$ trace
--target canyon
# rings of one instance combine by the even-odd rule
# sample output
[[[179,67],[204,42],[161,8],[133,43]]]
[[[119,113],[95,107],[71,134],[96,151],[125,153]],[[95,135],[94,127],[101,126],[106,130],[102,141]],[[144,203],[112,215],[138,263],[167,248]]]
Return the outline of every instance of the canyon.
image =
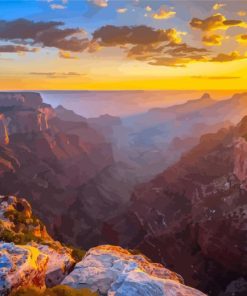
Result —
[[[136,281],[160,291],[160,295],[177,291],[183,295],[202,295],[202,292],[192,292],[183,286],[179,279],[171,283],[169,277],[161,277],[147,272],[139,274],[137,258],[127,248],[146,255],[153,260],[183,276],[186,284],[213,296],[230,296],[233,290],[236,296],[243,296],[246,291],[247,249],[246,213],[247,183],[247,93],[237,94],[228,99],[215,102],[208,93],[196,100],[189,100],[185,103],[165,108],[157,108],[125,118],[119,118],[108,114],[93,118],[87,118],[61,106],[53,107],[43,101],[39,93],[27,92],[0,92],[0,191],[4,205],[25,208],[24,220],[30,220],[30,203],[34,214],[43,221],[42,225],[22,225],[17,227],[3,217],[6,238],[0,238],[7,243],[2,246],[5,253],[20,252],[26,258],[34,251],[51,258],[48,273],[41,274],[43,286],[59,284],[69,272],[71,274],[65,283],[78,288],[73,282],[80,277],[89,281],[79,266],[71,272],[76,263],[69,248],[61,244],[89,250],[82,265],[84,269],[87,261],[97,265],[106,264],[101,275],[109,279],[108,261],[103,258],[116,254],[119,260],[110,282],[105,282],[109,295],[123,295]],[[25,245],[34,239],[33,235],[46,242],[42,247],[36,238],[29,247],[15,247],[19,240]],[[28,231],[28,235],[15,235],[15,240],[6,241],[10,232]],[[86,285],[94,291],[102,289],[97,284],[100,279],[95,274],[95,282]],[[106,248],[100,246],[108,244],[121,246],[127,251],[110,246]],[[29,282],[40,282],[36,277],[37,268]],[[57,257],[61,259],[64,269],[56,266]],[[51,237],[61,241],[55,243],[60,252],[51,248],[55,241]],[[103,259],[99,263],[94,256],[99,252]],[[28,198],[28,202],[18,200],[15,196]],[[133,266],[127,265],[126,261],[133,260]],[[49,265],[45,260],[39,264]]]

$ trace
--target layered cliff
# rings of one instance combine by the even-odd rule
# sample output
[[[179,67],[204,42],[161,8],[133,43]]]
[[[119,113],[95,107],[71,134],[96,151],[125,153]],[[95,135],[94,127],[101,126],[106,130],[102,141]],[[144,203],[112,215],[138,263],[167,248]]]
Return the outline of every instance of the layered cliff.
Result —
[[[55,227],[59,227],[62,214],[67,208],[77,197],[78,188],[87,182],[96,175],[103,169],[114,162],[111,145],[106,140],[104,136],[94,129],[86,122],[65,121],[57,117],[56,110],[49,105],[42,102],[41,96],[37,93],[29,93],[0,93],[0,145],[0,186],[3,194],[19,194],[24,196],[28,196],[33,203],[34,211],[40,215],[49,226],[49,230],[54,232]]]

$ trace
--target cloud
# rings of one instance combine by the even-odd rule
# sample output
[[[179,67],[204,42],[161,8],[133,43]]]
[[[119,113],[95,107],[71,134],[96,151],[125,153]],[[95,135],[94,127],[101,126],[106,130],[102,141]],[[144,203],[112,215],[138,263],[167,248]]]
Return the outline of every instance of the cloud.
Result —
[[[191,78],[199,79],[203,79],[218,80],[228,80],[235,79],[239,79],[242,77],[236,76],[191,76]]]
[[[227,30],[228,28],[236,26],[241,27],[247,27],[247,23],[240,20],[230,20],[226,19],[226,17],[221,14],[216,14],[214,15],[209,17],[205,19],[193,18],[190,23],[190,25],[194,28],[204,31],[223,30]]]
[[[146,61],[150,64],[159,66],[180,67],[185,67],[189,63],[197,61],[207,61],[207,56],[211,53],[207,49],[203,48],[198,48],[190,46],[184,43],[180,44],[172,44],[157,46],[159,45],[152,45],[147,46],[139,45],[134,47],[129,51],[128,56],[130,58],[134,58],[140,61]]]
[[[127,12],[127,8],[118,8],[117,11],[118,13],[122,14],[126,12]]]
[[[66,6],[59,4],[52,4],[50,5],[51,9],[56,10],[62,10],[66,8]]]
[[[52,47],[67,51],[81,52],[87,48],[88,43],[88,39],[84,37],[85,32],[80,29],[76,28],[59,28],[65,24],[62,22],[36,22],[24,19],[17,19],[19,20],[7,21],[0,21],[0,40],[11,41],[16,43],[34,45],[44,47]]]
[[[102,47],[97,41],[91,41],[89,44],[87,51],[90,53],[94,53],[99,51],[103,48]]]
[[[232,52],[227,54],[223,53],[221,53],[214,57],[209,61],[213,62],[227,62],[237,60],[246,59],[247,57],[246,55],[241,55],[238,51],[234,51]]]
[[[182,42],[181,35],[187,34],[184,32],[179,32],[173,28],[165,30],[157,29],[145,26],[120,26],[120,27],[108,25],[100,28],[93,33],[93,42],[96,42],[97,46],[104,47],[116,47],[123,48],[126,54],[127,58],[146,62],[152,65],[179,67],[183,67],[190,63],[198,61],[207,61],[212,55],[208,49],[194,47]]]
[[[225,6],[227,5],[222,3],[221,3],[217,3],[213,5],[213,10],[218,10],[224,7]]]
[[[154,57],[153,60],[149,61],[149,64],[157,66],[181,67],[185,67],[187,64],[197,62],[220,62],[220,63],[233,61],[238,60],[247,59],[247,55],[241,55],[239,52],[235,51],[227,54],[225,53],[221,53],[216,56],[212,57],[208,54],[191,53],[186,55],[177,53],[172,55],[172,52],[168,52],[171,54],[167,56]],[[216,77],[214,76],[210,78],[213,79],[223,79],[221,75],[221,77]],[[201,76],[196,76],[197,78]],[[226,79],[225,76],[224,79]]]
[[[216,34],[212,34],[214,35],[207,35],[203,36],[202,40],[205,45],[210,46],[220,46],[222,44],[222,40],[225,38],[223,36]]]
[[[158,57],[148,63],[151,65],[158,66],[179,67],[184,67],[189,63],[196,61],[198,61],[190,58],[185,58],[167,57]]]
[[[19,45],[0,45],[0,53],[18,53],[33,52],[37,52],[37,49],[35,48],[29,48],[25,46]]]
[[[185,43],[181,43],[183,44],[172,45],[168,45],[170,46],[170,49],[166,50],[166,54],[167,53],[173,56],[182,57],[187,57],[192,58],[196,56],[202,56],[200,57],[207,55],[209,52],[210,51],[204,48],[199,48],[191,46]]]
[[[171,10],[166,9],[165,7],[161,7],[158,11],[158,12],[153,14],[152,17],[157,20],[168,19],[174,17],[176,14],[176,12]]]
[[[83,76],[85,75],[80,73],[74,72],[32,72],[28,73],[29,75],[36,76],[43,76],[47,78],[68,78],[78,76]]]
[[[245,11],[241,10],[240,12],[239,10],[237,14],[242,17],[247,15],[247,11]]]
[[[108,46],[118,46],[130,44],[133,45],[149,45],[149,44],[165,42],[178,43],[182,41],[180,35],[182,34],[174,29],[161,30],[163,29],[154,29],[150,27],[144,25],[138,26],[119,26],[119,27],[111,25],[107,25],[100,28],[93,33],[93,40],[98,41],[100,45],[107,47]]]
[[[91,0],[92,3],[100,7],[104,8],[108,6],[108,0]]]
[[[78,59],[78,57],[71,54],[71,52],[63,51],[59,51],[59,57],[65,59],[75,59],[73,60]]]
[[[238,35],[236,39],[239,43],[247,44],[247,34],[241,34],[243,35]]]

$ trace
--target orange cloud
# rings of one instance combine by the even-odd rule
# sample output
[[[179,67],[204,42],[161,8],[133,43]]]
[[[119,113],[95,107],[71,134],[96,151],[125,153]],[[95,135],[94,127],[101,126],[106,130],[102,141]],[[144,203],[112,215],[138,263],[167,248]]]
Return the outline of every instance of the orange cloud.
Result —
[[[71,52],[63,51],[59,51],[59,56],[60,58],[69,59],[78,59],[78,57],[71,54]]]
[[[211,35],[207,35],[203,36],[203,39],[202,40],[205,45],[210,46],[220,46],[222,44],[222,40],[225,38],[223,36],[215,34]]]
[[[222,3],[221,3],[217,3],[213,5],[213,10],[218,10],[224,7],[225,6],[227,5]]]
[[[239,43],[242,43],[247,44],[247,34],[241,34],[243,35],[238,35],[236,39]]]
[[[247,12],[245,11],[238,11],[238,13],[237,14],[242,17],[247,15]]]
[[[108,6],[108,0],[91,0],[92,3],[100,7],[104,8]]]
[[[223,30],[227,30],[228,28],[236,26],[241,27],[247,27],[247,23],[243,21],[239,20],[228,20],[224,15],[220,14],[216,14],[214,15],[209,17],[205,19],[203,19],[193,18],[190,23],[190,25],[194,28],[204,31]]]
[[[168,19],[175,16],[176,14],[176,12],[171,10],[169,10],[163,7],[161,7],[158,11],[158,12],[153,14],[152,17],[157,20]]]
[[[122,14],[126,12],[127,12],[127,8],[118,8],[117,11],[118,13]]]

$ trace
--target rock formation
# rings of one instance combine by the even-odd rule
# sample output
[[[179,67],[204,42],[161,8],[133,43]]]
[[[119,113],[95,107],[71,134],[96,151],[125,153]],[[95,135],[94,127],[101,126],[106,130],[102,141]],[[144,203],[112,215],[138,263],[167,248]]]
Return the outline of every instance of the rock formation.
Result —
[[[205,294],[184,285],[181,277],[167,269],[161,265],[150,262],[147,258],[142,255],[135,255],[119,247],[109,246],[100,246],[89,250],[83,260],[76,265],[74,270],[64,279],[63,284],[78,288],[87,287],[94,291],[98,291],[100,295],[117,296],[148,296],[152,295],[163,296],[203,296]]]
[[[9,294],[12,291],[22,287],[36,286],[40,288],[45,287],[45,273],[48,260],[47,256],[38,251],[37,249],[30,246],[18,246],[12,243],[0,243],[0,295],[4,296]]]
[[[49,287],[59,284],[71,270],[76,262],[72,257],[72,250],[61,245],[58,241],[54,241],[48,233],[43,223],[33,215],[31,205],[24,199],[11,196],[0,196],[0,240],[10,243],[1,245],[3,250],[0,253],[8,253],[10,268],[9,274],[10,278],[21,278],[16,282],[10,283],[13,288],[20,286],[26,286],[26,283],[22,284],[22,277],[26,277],[27,284],[31,285],[33,282],[32,276],[36,280],[40,272],[40,278],[39,282]],[[19,253],[22,254],[20,261],[16,266],[16,275],[11,273],[11,262],[15,260],[15,254]],[[18,273],[18,268],[25,268],[25,274]],[[0,272],[5,273],[5,265],[0,265],[2,268]],[[30,268],[34,267],[34,271],[28,269],[28,264],[30,264]],[[1,256],[0,259],[5,260],[5,257]],[[9,277],[5,280],[5,281],[9,281]],[[39,261],[41,257],[43,261]]]

